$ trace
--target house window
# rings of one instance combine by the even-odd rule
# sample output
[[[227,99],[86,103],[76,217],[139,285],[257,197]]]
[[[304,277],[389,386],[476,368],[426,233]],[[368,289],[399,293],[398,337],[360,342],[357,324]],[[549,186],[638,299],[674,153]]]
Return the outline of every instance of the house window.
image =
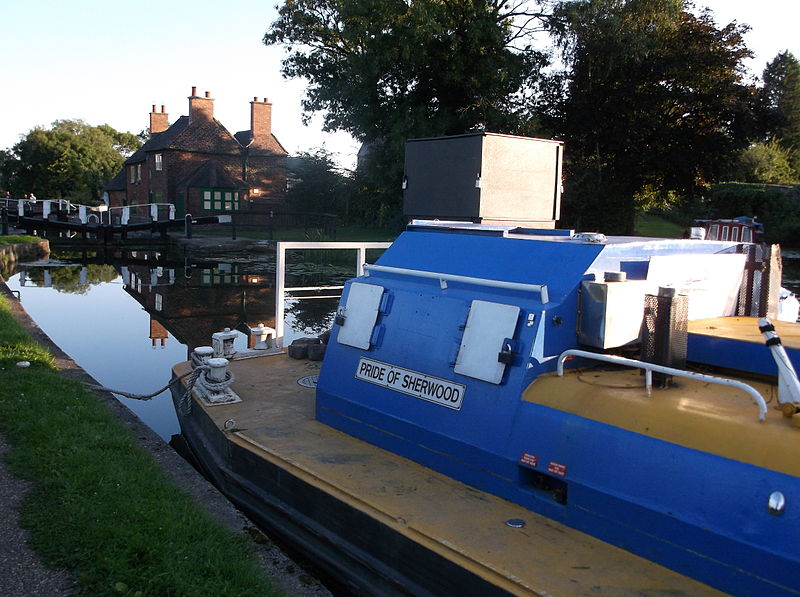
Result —
[[[717,240],[719,229],[719,225],[717,224],[713,224],[710,229],[710,231],[708,236],[708,240]]]
[[[154,155],[155,163],[155,170],[158,171],[162,171],[163,169],[162,153],[157,153]]]
[[[129,181],[130,179],[130,183],[135,183],[136,181],[136,166],[132,164],[129,168],[130,176]]]
[[[748,242],[748,243],[752,242],[752,229],[745,227],[742,231],[742,242]]]
[[[731,240],[735,242],[738,241],[739,235],[739,228],[737,227],[732,227],[731,232]]]
[[[161,191],[155,191],[154,194],[154,203],[158,203],[159,204],[164,202],[163,199],[163,192]]]
[[[722,236],[721,240],[726,241],[728,240],[729,228],[728,226],[723,226],[722,231]]]
[[[220,267],[215,269],[203,269],[201,272],[201,284],[214,286],[225,285],[238,284],[240,278],[237,265],[233,264],[220,264]]]
[[[206,210],[218,211],[239,210],[239,191],[226,191],[214,189],[202,189],[203,208]]]

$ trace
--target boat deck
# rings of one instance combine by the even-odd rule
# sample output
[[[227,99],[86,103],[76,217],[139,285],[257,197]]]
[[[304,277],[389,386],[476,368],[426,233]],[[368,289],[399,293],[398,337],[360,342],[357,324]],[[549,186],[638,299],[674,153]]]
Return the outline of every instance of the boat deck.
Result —
[[[771,353],[765,346],[765,340],[758,328],[758,317],[722,317],[691,321],[688,325],[688,360],[717,367],[768,376],[777,376],[777,369]],[[800,370],[800,324],[772,321],[788,356],[796,370]],[[755,345],[761,345],[762,349]]]
[[[765,339],[757,327],[758,318],[738,316],[734,317],[721,317],[690,321],[688,325],[688,331],[693,334],[705,335],[720,338],[763,344]],[[783,345],[789,350],[800,350],[800,326],[792,323],[773,321],[775,329],[781,339]]]
[[[232,362],[230,367],[236,378],[233,389],[243,399],[240,403],[207,407],[195,401],[193,408],[202,408],[219,429],[225,429],[228,440],[325,492],[494,585],[513,594],[568,595],[631,595],[636,594],[719,595],[714,589],[499,498],[477,490],[399,456],[353,438],[314,420],[314,390],[297,384],[300,378],[318,373],[319,363],[293,360],[282,354]],[[525,520],[524,528],[512,528],[505,523],[511,519]],[[187,362],[174,367],[177,376],[188,370]]]

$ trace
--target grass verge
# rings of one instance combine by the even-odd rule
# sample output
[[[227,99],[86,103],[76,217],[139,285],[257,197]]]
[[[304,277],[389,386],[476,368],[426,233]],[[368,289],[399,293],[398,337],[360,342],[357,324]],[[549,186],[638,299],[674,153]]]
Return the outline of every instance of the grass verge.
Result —
[[[664,238],[682,238],[687,231],[686,228],[659,216],[652,214],[644,213],[637,216],[636,223],[636,232],[637,236]]]
[[[0,246],[2,246],[20,243],[37,242],[44,240],[38,236],[24,235],[8,235],[6,236],[0,236]]]
[[[84,595],[104,595],[259,596],[276,594],[259,568],[245,540],[222,528],[174,485],[101,400],[76,381],[62,377],[55,368],[53,358],[47,350],[34,343],[10,313],[5,297],[0,296],[0,427],[14,447],[7,456],[10,470],[16,475],[34,482],[34,488],[25,499],[22,509],[22,524],[31,531],[31,545],[49,566],[70,570]],[[16,363],[27,359],[32,365],[28,368],[17,368]]]

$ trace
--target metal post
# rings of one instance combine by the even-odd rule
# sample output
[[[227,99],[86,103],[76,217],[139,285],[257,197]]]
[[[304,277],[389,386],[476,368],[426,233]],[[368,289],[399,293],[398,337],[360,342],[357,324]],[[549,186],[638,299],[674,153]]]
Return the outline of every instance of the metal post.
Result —
[[[277,348],[283,348],[284,336],[284,319],[285,297],[285,249],[282,242],[279,241],[276,246],[276,275],[275,298],[275,324],[276,336],[275,340]]]
[[[232,240],[236,240],[237,239],[236,226],[236,218],[233,214],[231,217],[231,228]]]
[[[361,277],[364,273],[364,265],[366,261],[366,248],[362,246],[357,249],[356,277]]]
[[[192,218],[191,214],[185,214],[185,234],[186,238],[191,239],[192,237]]]
[[[8,215],[8,211],[7,207],[2,207],[4,208],[0,208],[0,220],[2,227],[2,235],[9,235]]]

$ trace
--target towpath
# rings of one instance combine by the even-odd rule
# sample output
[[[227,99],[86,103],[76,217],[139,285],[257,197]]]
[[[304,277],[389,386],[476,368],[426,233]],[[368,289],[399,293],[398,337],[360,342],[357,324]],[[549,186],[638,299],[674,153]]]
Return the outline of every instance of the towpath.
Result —
[[[159,437],[140,421],[111,394],[101,392],[109,408],[129,427],[143,449],[147,451],[176,484],[226,528],[249,539],[265,573],[285,595],[302,597],[326,597],[330,594],[321,583],[293,561],[272,541],[262,533],[206,480]],[[66,572],[48,569],[27,543],[28,534],[20,525],[19,506],[31,485],[10,475],[5,464],[5,454],[9,447],[4,437],[0,436],[0,595],[11,595],[23,597],[59,597],[79,594],[72,579]],[[38,343],[50,350],[62,375],[91,383],[98,384],[52,341],[27,314],[0,277],[0,292],[7,296],[11,313]]]

